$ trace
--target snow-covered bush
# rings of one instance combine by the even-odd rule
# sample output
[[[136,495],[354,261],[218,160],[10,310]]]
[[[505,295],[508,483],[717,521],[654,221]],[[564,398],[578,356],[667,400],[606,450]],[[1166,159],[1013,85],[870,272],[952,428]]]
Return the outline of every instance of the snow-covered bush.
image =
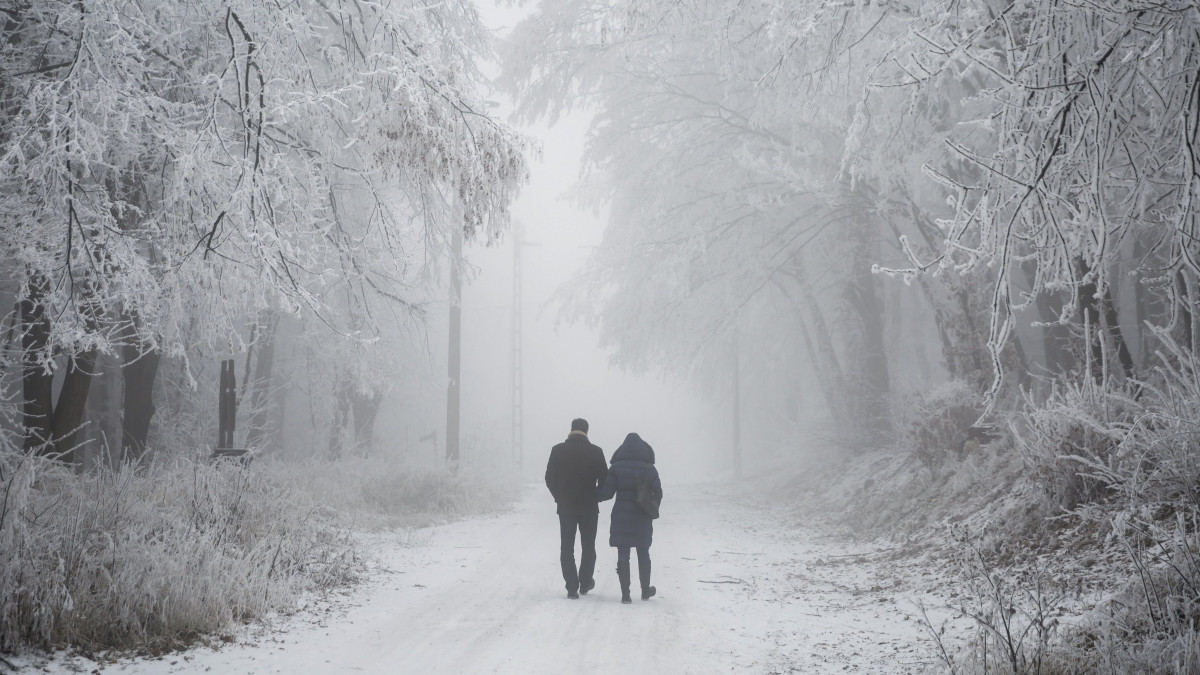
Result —
[[[166,649],[224,629],[229,624],[292,608],[299,593],[347,584],[355,578],[359,554],[345,526],[349,523],[416,526],[495,509],[513,497],[521,484],[514,476],[440,468],[421,469],[382,457],[294,463],[263,457],[249,464],[179,458],[82,474],[49,459],[10,450],[0,454],[0,652],[24,645]]]
[[[1027,411],[1020,423],[1023,428],[1018,438],[1018,446],[1029,468],[1032,480],[1042,491],[1047,515],[1053,515],[1109,497],[1107,482],[1097,477],[1092,469],[1132,458],[1118,451],[1132,426],[1146,411],[1143,403],[1134,398],[1131,391],[1120,385],[1103,386],[1085,378],[1082,382],[1057,384],[1044,403],[1036,404],[1027,400]]]
[[[952,458],[961,459],[977,441],[972,435],[972,431],[983,410],[983,400],[968,384],[961,382],[948,382],[917,398],[912,411],[904,416],[902,440],[934,478],[939,477],[945,464]]]
[[[1056,509],[1069,510],[1073,518],[1098,525],[1097,532],[1107,532],[1106,540],[1094,545],[1124,550],[1134,572],[1126,584],[1096,609],[1090,621],[1069,633],[1059,650],[1104,672],[1200,672],[1200,455],[1200,362],[1168,344],[1153,381],[1106,389],[1090,383],[1060,389],[1044,407],[1031,411],[1021,445],[1036,482],[1041,485]]]
[[[1200,363],[1176,350],[1157,370],[1154,381],[1103,386],[1090,381],[1059,386],[1042,406],[1030,406],[1020,438],[1020,447],[1034,478],[1044,489],[1053,506],[1065,511],[1106,500],[1136,516],[1161,520],[1185,507],[1200,506],[1200,459],[1195,451],[1200,444]]]
[[[956,653],[943,641],[941,628],[934,626],[922,606],[923,622],[937,646],[939,659],[952,672],[993,672],[1023,674],[1061,672],[1051,665],[1062,660],[1050,649],[1059,629],[1058,609],[1066,594],[1043,569],[1035,570],[1026,584],[1018,583],[993,566],[989,556],[969,542],[964,542],[962,547],[964,590],[955,608],[959,615],[973,620],[977,633],[961,653]],[[1070,668],[1064,668],[1062,672],[1076,672]]]
[[[10,451],[0,456],[0,650],[11,650],[22,644],[161,649],[184,643],[200,634],[216,632],[236,620],[244,620],[293,606],[298,592],[349,582],[355,573],[355,551],[347,536],[330,525],[330,515],[260,472],[237,463],[172,459],[136,470],[130,466],[81,474],[47,459]]]
[[[1088,470],[1113,492],[1120,508],[1107,511],[1097,508],[1081,509],[1081,513],[1090,518],[1106,518],[1113,526],[1112,538],[1127,551],[1138,573],[1109,604],[1100,626],[1116,637],[1107,657],[1115,667],[1127,662],[1158,663],[1176,672],[1200,672],[1200,463],[1200,362],[1177,351],[1164,358],[1158,380],[1140,399],[1145,408],[1129,428],[1115,454],[1123,461],[1090,464]]]

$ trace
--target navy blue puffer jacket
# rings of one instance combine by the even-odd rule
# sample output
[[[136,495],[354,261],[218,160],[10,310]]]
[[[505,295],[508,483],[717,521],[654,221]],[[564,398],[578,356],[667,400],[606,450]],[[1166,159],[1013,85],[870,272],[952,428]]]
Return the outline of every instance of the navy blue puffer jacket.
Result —
[[[607,476],[603,485],[597,492],[598,501],[603,501],[615,497],[611,517],[609,545],[613,547],[648,547],[652,544],[653,520],[636,505],[636,478],[639,474],[661,490],[661,480],[655,467],[653,449],[635,433],[630,433],[619,448],[613,453]]]

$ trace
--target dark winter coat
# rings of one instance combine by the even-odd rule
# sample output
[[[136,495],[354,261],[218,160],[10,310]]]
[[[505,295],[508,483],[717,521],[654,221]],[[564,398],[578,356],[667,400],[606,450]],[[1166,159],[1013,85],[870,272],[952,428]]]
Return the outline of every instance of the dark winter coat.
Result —
[[[614,453],[604,483],[597,496],[602,501],[615,497],[611,515],[610,534],[610,547],[648,547],[652,544],[653,520],[636,505],[636,480],[639,475],[661,490],[661,481],[654,463],[654,450],[635,433],[631,433]]]
[[[545,481],[558,506],[557,513],[562,514],[581,515],[598,513],[596,490],[605,478],[607,470],[603,450],[589,442],[585,434],[573,431],[564,442],[554,446],[551,451],[546,470]]]

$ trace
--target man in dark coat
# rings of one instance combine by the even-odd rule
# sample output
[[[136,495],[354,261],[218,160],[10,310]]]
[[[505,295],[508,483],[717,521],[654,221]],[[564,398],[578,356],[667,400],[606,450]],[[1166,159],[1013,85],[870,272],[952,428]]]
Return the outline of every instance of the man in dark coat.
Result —
[[[661,481],[654,463],[654,451],[637,433],[630,433],[614,453],[603,485],[596,495],[601,502],[616,496],[611,513],[610,546],[618,548],[617,571],[622,593],[622,603],[630,604],[630,548],[637,549],[639,576],[643,600],[647,600],[657,592],[651,584],[651,564],[649,552],[653,534],[653,520],[637,505],[637,481],[639,476],[661,495]]]
[[[596,558],[595,542],[598,525],[597,489],[607,474],[606,461],[602,450],[588,441],[588,422],[580,418],[572,421],[570,434],[566,440],[552,448],[546,469],[545,482],[556,502],[560,525],[560,560],[568,597],[576,600],[581,592],[585,594],[595,586],[594,573]],[[576,570],[574,554],[576,530],[580,534],[581,550],[580,566]]]

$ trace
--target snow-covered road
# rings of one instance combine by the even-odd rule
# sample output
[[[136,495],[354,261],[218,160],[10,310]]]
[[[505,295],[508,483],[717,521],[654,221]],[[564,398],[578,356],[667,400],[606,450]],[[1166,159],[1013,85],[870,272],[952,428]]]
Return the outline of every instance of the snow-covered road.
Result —
[[[806,530],[781,527],[760,510],[717,502],[710,490],[680,486],[668,492],[652,549],[658,597],[621,606],[615,571],[615,550],[607,547],[607,505],[602,505],[596,589],[579,600],[567,600],[558,569],[555,507],[544,489],[530,487],[510,512],[423,530],[403,543],[398,534],[378,537],[371,577],[339,601],[247,632],[218,650],[205,647],[156,659],[123,660],[103,666],[104,672],[137,673],[196,672],[243,673],[604,673],[621,671],[646,673],[919,672],[936,666],[912,603],[922,591],[919,570],[890,560],[889,548],[820,542]]]

